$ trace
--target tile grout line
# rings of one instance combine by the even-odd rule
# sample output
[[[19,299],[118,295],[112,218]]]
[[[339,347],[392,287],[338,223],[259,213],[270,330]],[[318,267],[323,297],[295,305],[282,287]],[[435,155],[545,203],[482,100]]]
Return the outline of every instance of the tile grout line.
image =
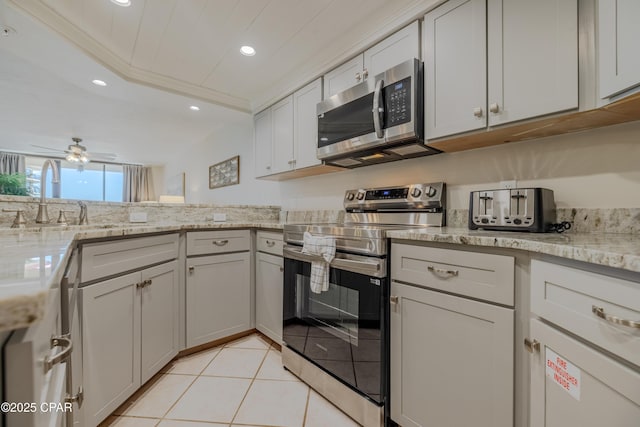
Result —
[[[307,396],[305,408],[305,412],[304,414],[302,427],[306,427],[305,426],[307,422],[307,418],[309,409],[310,397],[311,391],[311,387],[306,387],[308,388],[307,392]]]
[[[232,425],[235,420],[237,416],[239,411],[256,379],[256,378],[260,371],[269,353],[269,352],[271,345],[270,343],[266,350],[262,360],[253,378],[252,378],[248,388],[247,389],[239,405],[235,412],[229,425]]]

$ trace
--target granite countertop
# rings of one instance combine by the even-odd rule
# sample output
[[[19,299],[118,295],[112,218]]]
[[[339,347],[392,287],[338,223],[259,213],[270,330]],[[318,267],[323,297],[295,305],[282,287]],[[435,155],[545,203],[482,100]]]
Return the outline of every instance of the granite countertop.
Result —
[[[249,228],[275,230],[283,230],[284,224],[276,222],[225,222],[213,223],[123,224],[32,228],[21,230],[8,229],[0,231],[0,314],[0,331],[26,327],[43,317],[49,290],[58,286],[62,278],[73,247],[77,241],[106,238],[113,238],[153,233],[205,230],[232,228]],[[436,227],[401,231],[388,231],[388,237],[398,239],[517,249],[567,258],[636,272],[640,272],[640,246],[638,236],[633,234],[574,233],[557,234],[545,234],[501,232],[491,231],[471,231],[465,228]]]
[[[504,231],[470,230],[466,228],[438,227],[387,232],[387,236],[393,239],[400,239],[420,241],[515,249],[556,256],[569,259],[636,272],[640,272],[640,236],[633,234],[601,233],[528,233]]]
[[[284,224],[273,222],[226,222],[217,223],[180,224],[176,223],[156,224],[123,224],[76,226],[51,226],[27,228],[22,230],[10,229],[0,230],[0,331],[17,329],[28,326],[42,318],[50,289],[58,287],[76,241],[91,239],[110,238],[162,232],[174,232],[234,228],[251,228],[275,230],[282,229]]]

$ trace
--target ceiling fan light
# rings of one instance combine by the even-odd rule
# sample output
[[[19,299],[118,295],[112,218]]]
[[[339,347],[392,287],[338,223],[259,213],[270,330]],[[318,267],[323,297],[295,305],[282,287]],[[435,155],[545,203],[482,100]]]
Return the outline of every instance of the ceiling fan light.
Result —
[[[72,163],[78,162],[79,161],[78,157],[74,154],[72,153],[68,153],[66,157],[66,160]]]
[[[85,164],[89,162],[89,160],[86,154],[80,154],[79,159],[80,162],[84,164]]]

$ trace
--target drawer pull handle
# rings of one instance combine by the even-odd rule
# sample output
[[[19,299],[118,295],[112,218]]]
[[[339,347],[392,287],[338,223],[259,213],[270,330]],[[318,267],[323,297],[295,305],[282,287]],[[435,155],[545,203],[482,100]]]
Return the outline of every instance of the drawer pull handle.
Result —
[[[195,269],[195,267],[193,266],[189,266],[188,268],[189,274],[193,274]]]
[[[390,304],[393,305],[397,305],[398,303],[398,296],[392,296],[394,295],[390,296]]]
[[[216,240],[212,242],[212,243],[217,246],[222,246],[226,245],[229,241],[230,240]]]
[[[524,343],[525,347],[529,353],[539,352],[540,350],[540,342],[539,342],[535,339],[531,340],[527,338],[525,338]]]
[[[427,270],[435,274],[443,275],[458,276],[459,272],[456,270],[449,270],[437,268],[432,266],[428,266]]]
[[[592,308],[592,312],[598,317],[607,321],[611,323],[625,326],[633,328],[637,328],[640,329],[640,322],[624,319],[614,316],[605,313],[604,308],[593,305]]]
[[[57,354],[51,358],[48,356],[45,357],[43,362],[45,374],[54,367],[53,366],[64,361],[71,354],[73,346],[72,341],[68,335],[61,336],[53,336],[50,341],[51,345],[51,348],[60,347],[65,348]]]
[[[275,241],[266,240],[266,245],[269,247],[273,247],[275,245]]]

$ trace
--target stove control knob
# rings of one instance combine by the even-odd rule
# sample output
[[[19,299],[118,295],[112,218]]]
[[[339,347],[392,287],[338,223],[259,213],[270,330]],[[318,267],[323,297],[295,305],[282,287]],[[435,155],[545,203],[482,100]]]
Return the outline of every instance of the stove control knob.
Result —
[[[429,186],[425,191],[426,196],[430,197],[434,197],[437,193],[437,192],[436,188]]]
[[[354,193],[347,193],[346,199],[349,201],[353,201],[355,196],[354,197]]]
[[[364,198],[364,193],[360,192],[359,194],[358,192],[357,199],[358,200],[363,200]]]
[[[419,188],[415,187],[411,192],[411,196],[415,198],[419,198],[422,193],[422,190]]]

